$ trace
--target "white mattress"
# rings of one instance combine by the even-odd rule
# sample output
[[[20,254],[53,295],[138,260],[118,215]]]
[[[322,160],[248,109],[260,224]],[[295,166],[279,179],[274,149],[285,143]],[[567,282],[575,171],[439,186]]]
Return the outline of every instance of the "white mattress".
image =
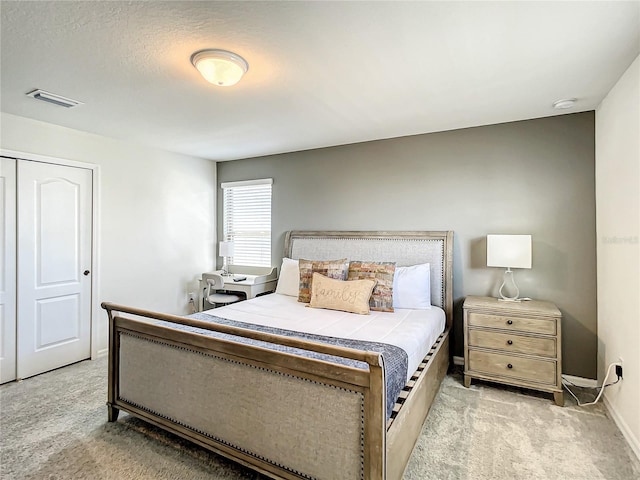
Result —
[[[289,330],[327,336],[369,341],[390,344],[401,348],[408,354],[408,363],[407,380],[411,377],[445,327],[445,314],[442,309],[434,306],[427,310],[396,309],[393,313],[372,311],[370,315],[362,315],[331,310],[308,308],[294,297],[274,293],[249,300],[206,311],[205,313],[231,320],[269,326]]]

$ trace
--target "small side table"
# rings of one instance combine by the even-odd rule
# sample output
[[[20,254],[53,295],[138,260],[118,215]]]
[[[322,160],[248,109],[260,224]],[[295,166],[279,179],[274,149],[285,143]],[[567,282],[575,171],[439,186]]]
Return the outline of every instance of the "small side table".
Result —
[[[561,358],[561,312],[553,303],[541,301],[504,302],[492,297],[468,296],[464,303],[464,386],[469,387],[473,378],[533,389],[553,393],[555,402],[559,407],[564,405]]]

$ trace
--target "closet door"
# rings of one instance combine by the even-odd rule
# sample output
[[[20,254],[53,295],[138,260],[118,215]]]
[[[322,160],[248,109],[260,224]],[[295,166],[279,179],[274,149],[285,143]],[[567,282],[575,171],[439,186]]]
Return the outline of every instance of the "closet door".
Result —
[[[16,159],[0,157],[0,293],[0,384],[16,379]]]
[[[18,361],[17,372],[18,378],[24,378],[90,357],[91,319],[91,258],[92,172],[86,169],[28,161],[20,161],[17,168],[18,204]]]

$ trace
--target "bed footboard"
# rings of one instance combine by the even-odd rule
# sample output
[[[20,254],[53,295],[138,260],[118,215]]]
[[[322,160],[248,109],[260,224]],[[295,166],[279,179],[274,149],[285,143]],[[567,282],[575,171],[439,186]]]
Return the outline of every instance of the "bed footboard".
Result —
[[[110,316],[109,388],[109,421],[116,421],[118,409],[126,411],[274,478],[385,479],[385,423],[384,374],[378,355],[285,337],[279,337],[177,317],[107,304],[103,304]],[[113,315],[114,310],[147,317],[260,338],[265,340],[368,362],[369,370],[340,365],[228,341],[200,334],[172,329],[152,323]]]

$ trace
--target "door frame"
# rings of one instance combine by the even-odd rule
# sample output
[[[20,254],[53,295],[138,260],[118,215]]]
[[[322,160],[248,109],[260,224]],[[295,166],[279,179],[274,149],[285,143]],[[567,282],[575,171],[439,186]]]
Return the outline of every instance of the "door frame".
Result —
[[[91,335],[91,356],[92,360],[107,354],[108,348],[98,350],[99,340],[98,336],[99,332],[98,323],[100,316],[99,294],[100,266],[100,252],[99,248],[100,228],[99,214],[100,194],[99,188],[100,166],[96,164],[18,151],[0,148],[0,155],[18,160],[24,160],[87,169],[92,171],[92,204],[91,208],[92,216],[91,229],[92,233],[91,252],[91,317],[90,321]],[[16,244],[17,249],[20,246]]]

